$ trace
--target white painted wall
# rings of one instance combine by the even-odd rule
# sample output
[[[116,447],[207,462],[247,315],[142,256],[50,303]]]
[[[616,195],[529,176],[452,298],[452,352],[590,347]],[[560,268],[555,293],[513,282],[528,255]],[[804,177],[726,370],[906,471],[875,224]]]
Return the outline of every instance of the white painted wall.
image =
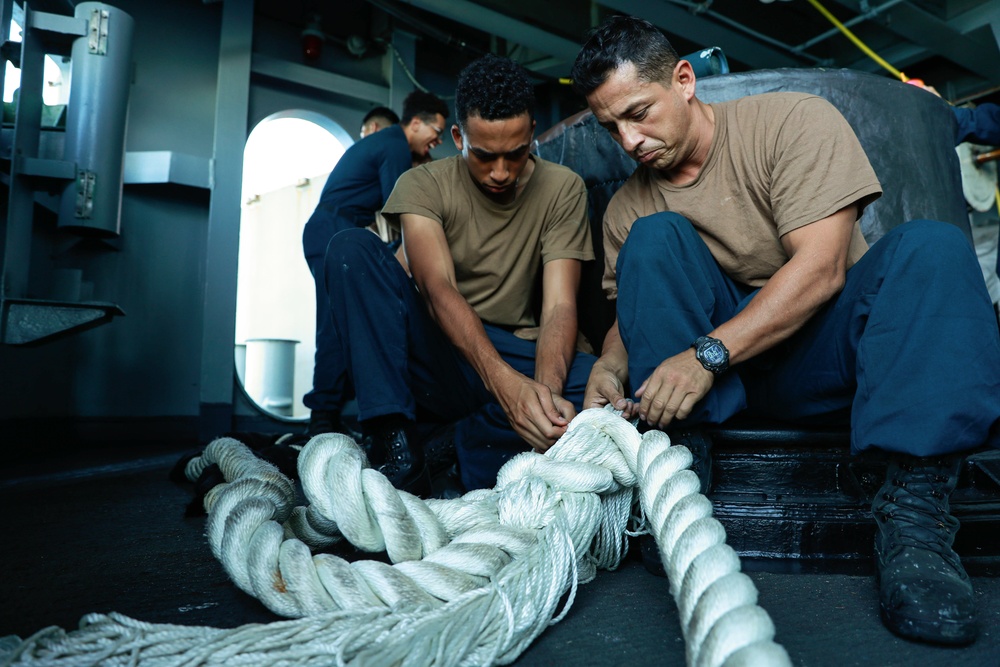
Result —
[[[294,368],[294,399],[292,417],[308,417],[309,411],[302,405],[302,396],[311,389],[315,340],[315,285],[303,255],[302,230],[317,203],[328,174],[319,174],[303,185],[286,186],[261,195],[242,206],[237,297],[236,344],[246,343],[247,339],[266,338],[297,340]],[[252,364],[252,356],[248,354],[247,361]],[[247,368],[248,376],[254,369]]]

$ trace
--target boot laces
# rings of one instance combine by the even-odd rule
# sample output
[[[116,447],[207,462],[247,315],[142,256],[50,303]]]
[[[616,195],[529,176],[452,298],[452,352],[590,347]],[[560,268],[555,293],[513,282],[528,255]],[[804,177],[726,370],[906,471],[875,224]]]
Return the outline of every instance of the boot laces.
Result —
[[[402,443],[395,439],[394,439],[389,447],[391,454],[391,459],[395,461],[402,461],[404,458]]]
[[[890,549],[900,545],[925,549],[946,556],[954,553],[951,544],[951,539],[954,533],[954,528],[937,517],[929,516],[934,521],[933,528],[901,513],[893,512],[884,512],[883,517],[894,521],[895,526],[889,539]]]
[[[386,465],[399,465],[394,462],[401,462],[405,459],[406,447],[405,443],[399,437],[386,437],[384,447],[388,455]]]
[[[951,545],[958,526],[945,505],[948,495],[940,486],[952,481],[949,476],[940,474],[939,469],[945,465],[945,461],[929,460],[926,465],[915,465],[911,463],[901,462],[898,467],[907,475],[894,475],[890,482],[893,489],[881,493],[882,499],[893,506],[877,511],[883,525],[891,519],[892,523],[885,526],[889,530],[888,545],[891,550],[909,547],[924,549],[938,554],[950,562],[958,559]]]

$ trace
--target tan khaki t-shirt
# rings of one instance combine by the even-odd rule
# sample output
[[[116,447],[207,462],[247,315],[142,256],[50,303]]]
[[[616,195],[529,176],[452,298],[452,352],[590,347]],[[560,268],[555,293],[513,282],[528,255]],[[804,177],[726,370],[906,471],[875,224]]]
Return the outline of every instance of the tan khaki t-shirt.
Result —
[[[603,286],[610,299],[616,298],[615,267],[619,251],[635,219],[663,211],[675,211],[690,220],[724,271],[735,281],[759,288],[789,259],[779,239],[788,232],[824,218],[855,202],[859,213],[883,191],[853,130],[835,107],[821,97],[798,93],[767,93],[711,105],[715,115],[715,133],[704,165],[695,181],[679,186],[669,183],[658,171],[640,166],[611,199],[603,222],[606,257]],[[850,267],[864,254],[868,246],[856,221],[847,262]]]
[[[399,225],[399,215],[410,212],[441,222],[452,256],[459,290],[482,320],[496,324],[521,327],[536,326],[537,305],[533,301],[542,264],[555,259],[590,260],[594,258],[587,212],[586,190],[581,178],[568,168],[531,156],[536,165],[530,179],[516,199],[509,204],[498,204],[484,195],[475,184],[462,157],[458,155],[428,163],[405,172],[399,179],[382,212],[392,224]]]

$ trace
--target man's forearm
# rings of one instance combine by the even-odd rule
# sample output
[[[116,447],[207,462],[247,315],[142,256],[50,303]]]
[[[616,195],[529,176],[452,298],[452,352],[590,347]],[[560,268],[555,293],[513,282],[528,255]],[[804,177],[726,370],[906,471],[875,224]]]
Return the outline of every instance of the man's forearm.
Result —
[[[603,344],[601,355],[597,362],[614,374],[624,384],[628,378],[628,354],[620,336],[617,318],[606,334]]]
[[[605,337],[601,355],[592,366],[584,398],[584,408],[594,408],[609,405],[620,411],[624,418],[633,419],[635,406],[625,392],[628,381],[628,356],[620,337],[616,320],[609,330]]]
[[[507,372],[516,372],[498,353],[486,333],[481,320],[462,295],[452,287],[445,285],[425,295],[432,316],[451,342],[472,366],[492,394],[496,395],[494,381]]]
[[[575,354],[577,334],[577,318],[575,304],[567,304],[553,309],[551,313],[543,314],[536,349],[536,361],[535,380],[547,386],[553,393],[561,395]]]
[[[789,262],[775,273],[743,311],[711,332],[706,333],[722,340],[729,350],[731,364],[745,361],[775,346],[793,335],[825,304],[842,289],[843,277],[838,280],[837,275],[814,275],[816,269]]]
[[[744,309],[732,319],[707,334],[722,340],[729,350],[731,364],[739,363],[760,354],[792,336],[796,332],[842,289],[845,283],[851,237],[856,225],[857,207],[852,204],[823,219],[788,232],[780,239],[790,259],[774,273]]]

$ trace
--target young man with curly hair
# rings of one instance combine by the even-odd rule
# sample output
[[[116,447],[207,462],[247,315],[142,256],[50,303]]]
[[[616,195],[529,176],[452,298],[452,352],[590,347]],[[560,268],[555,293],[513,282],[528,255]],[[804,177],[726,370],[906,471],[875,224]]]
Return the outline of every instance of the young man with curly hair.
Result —
[[[466,66],[458,80],[452,137],[461,154],[414,168],[400,177],[382,213],[402,228],[403,246],[412,278],[373,235],[352,229],[339,235],[327,254],[327,275],[333,321],[341,336],[359,406],[359,421],[372,439],[372,459],[386,458],[381,470],[399,487],[409,488],[422,473],[421,450],[416,441],[416,422],[457,422],[455,440],[462,480],[466,489],[493,486],[498,468],[516,452],[546,450],[562,435],[581,404],[593,356],[576,351],[578,338],[576,300],[582,261],[593,260],[584,183],[574,172],[529,154],[534,130],[532,87],[523,69],[509,59],[488,55]]]

